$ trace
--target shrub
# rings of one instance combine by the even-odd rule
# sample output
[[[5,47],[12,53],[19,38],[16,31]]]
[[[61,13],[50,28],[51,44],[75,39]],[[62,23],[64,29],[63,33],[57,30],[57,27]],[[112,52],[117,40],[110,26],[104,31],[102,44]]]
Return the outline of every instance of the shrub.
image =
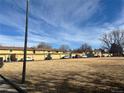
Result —
[[[52,58],[50,52],[45,59],[46,60],[51,60]]]

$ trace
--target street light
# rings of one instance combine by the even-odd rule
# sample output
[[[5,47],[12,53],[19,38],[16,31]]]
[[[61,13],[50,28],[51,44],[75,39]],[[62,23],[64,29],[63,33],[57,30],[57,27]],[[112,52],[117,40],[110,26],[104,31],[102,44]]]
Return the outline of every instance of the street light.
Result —
[[[22,83],[25,83],[26,71],[26,62],[27,50],[27,46],[28,32],[28,19],[29,5],[29,0],[26,0],[26,18],[25,31],[25,35],[24,48],[24,54],[23,65],[22,78]]]

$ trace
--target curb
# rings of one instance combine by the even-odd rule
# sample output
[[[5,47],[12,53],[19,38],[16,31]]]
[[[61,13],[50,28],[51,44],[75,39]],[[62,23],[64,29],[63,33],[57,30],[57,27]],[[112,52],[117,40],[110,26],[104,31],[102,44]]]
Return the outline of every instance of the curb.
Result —
[[[15,89],[19,92],[17,93],[26,93],[28,92],[24,90],[14,83],[13,83],[8,79],[1,75],[0,76],[1,78],[10,85]]]

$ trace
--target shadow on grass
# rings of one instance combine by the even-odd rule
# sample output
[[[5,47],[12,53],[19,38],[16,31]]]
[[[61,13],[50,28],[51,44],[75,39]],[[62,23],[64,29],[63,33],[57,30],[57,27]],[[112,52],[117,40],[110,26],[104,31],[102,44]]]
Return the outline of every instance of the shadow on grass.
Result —
[[[49,77],[43,77],[43,76],[39,78],[36,79],[37,83],[32,83],[32,81],[28,81],[26,82],[27,90],[30,93],[30,92],[33,93],[37,92],[40,93],[121,93],[119,92],[124,93],[124,84],[117,82],[112,79],[112,77],[104,75],[105,74],[93,73],[89,73],[89,75],[85,75],[78,73],[71,72],[70,74],[70,72],[66,74],[61,77],[61,79],[59,76],[55,75],[57,76],[53,76],[57,78]]]

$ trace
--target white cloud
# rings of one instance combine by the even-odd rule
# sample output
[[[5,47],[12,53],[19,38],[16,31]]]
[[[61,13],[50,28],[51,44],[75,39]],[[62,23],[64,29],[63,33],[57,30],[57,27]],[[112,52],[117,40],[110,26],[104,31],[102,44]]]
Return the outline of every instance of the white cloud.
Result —
[[[77,43],[87,42],[93,45],[98,45],[99,41],[99,36],[103,33],[101,32],[109,31],[106,29],[114,29],[114,25],[116,25],[124,22],[124,10],[120,15],[123,17],[120,17],[117,21],[112,24],[108,23],[105,23],[104,25],[92,27],[84,27],[82,28],[78,27],[79,22],[80,23],[84,23],[90,18],[97,12],[98,8],[102,8],[99,5],[100,0],[36,0],[30,0],[30,10],[29,29],[29,46],[33,46],[42,41],[55,44],[61,44],[65,43],[71,45],[76,42]],[[12,0],[6,0],[6,2],[15,4],[17,8],[16,8],[13,10],[5,12],[2,14],[0,14],[0,24],[3,24],[9,26],[15,27],[20,30],[16,30],[20,33],[24,33],[25,21],[25,14],[23,13],[25,10],[25,0],[13,0],[13,2],[10,1]],[[10,36],[0,35],[1,43],[1,44],[16,45],[24,46],[23,45],[24,36]],[[49,26],[55,28],[54,30],[51,30],[47,27]],[[44,28],[43,25],[45,24],[49,25]],[[56,29],[59,28],[61,29]],[[7,42],[9,41],[10,43]]]
[[[72,24],[84,21],[91,17],[96,11],[98,8],[99,4],[98,4],[100,0],[75,0],[77,1],[73,0],[45,0],[39,1],[36,3],[36,2],[37,1],[33,0],[31,2],[32,5],[30,6],[31,14],[34,16],[46,21],[48,23],[53,25],[54,26],[61,26],[63,27],[65,25],[72,25]],[[33,4],[35,3],[37,4]]]

